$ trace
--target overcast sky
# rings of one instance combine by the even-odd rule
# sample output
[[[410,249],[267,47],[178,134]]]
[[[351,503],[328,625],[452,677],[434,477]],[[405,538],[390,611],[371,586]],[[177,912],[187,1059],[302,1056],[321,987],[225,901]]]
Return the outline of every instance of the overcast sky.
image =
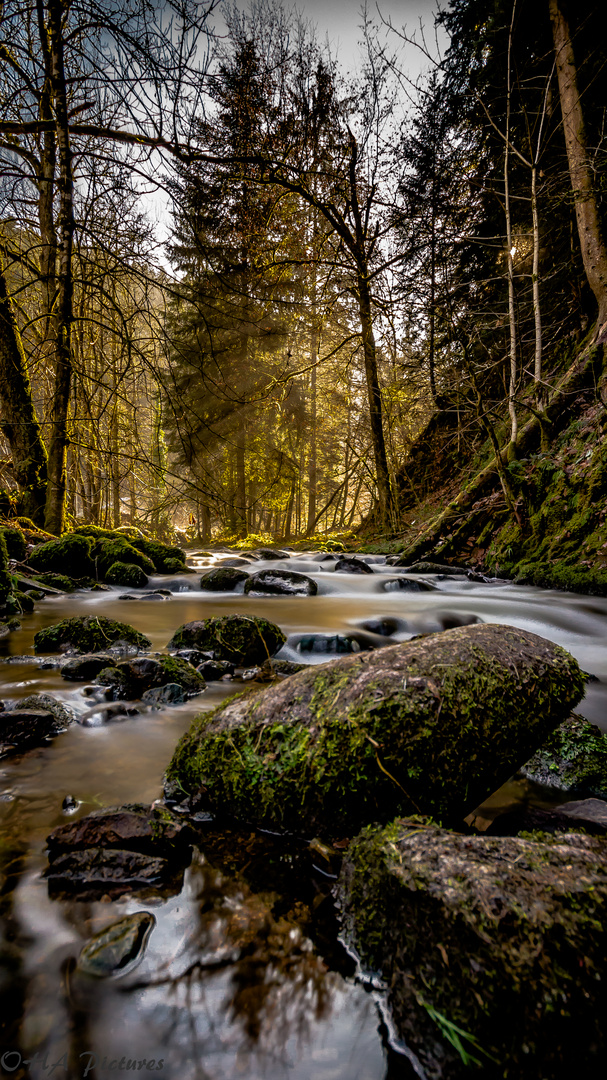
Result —
[[[347,67],[356,62],[360,37],[361,7],[359,0],[295,0],[295,6],[317,24],[321,40],[327,34],[332,46],[342,64]],[[368,0],[368,13],[374,22],[379,22],[378,8],[384,18],[400,30],[404,25],[410,35],[416,30],[419,39],[420,18],[426,29],[428,46],[434,46],[434,18],[437,8],[437,0],[377,0]],[[410,49],[407,54],[412,66],[421,66],[422,60],[421,52],[415,57],[416,49]]]

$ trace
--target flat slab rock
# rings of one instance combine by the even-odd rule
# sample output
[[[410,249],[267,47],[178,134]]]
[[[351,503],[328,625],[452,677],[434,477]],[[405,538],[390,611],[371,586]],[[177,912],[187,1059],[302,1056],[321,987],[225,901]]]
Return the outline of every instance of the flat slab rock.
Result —
[[[268,690],[231,700],[197,719],[177,747],[167,773],[167,780],[202,798],[207,810],[264,827],[312,836],[336,837],[355,834],[365,823],[389,820],[400,813],[423,812],[445,822],[459,820],[505,781],[559,723],[584,693],[584,677],[576,661],[558,646],[525,631],[499,625],[483,624],[458,628],[370,652],[361,652],[301,671]]]
[[[135,805],[100,810],[58,828],[48,836],[49,866],[45,873],[51,894],[76,894],[82,901],[108,893],[112,897],[153,886],[179,888],[184,869],[191,857],[191,831],[167,810]]]
[[[598,1077],[605,1050],[604,1015],[607,998],[607,925],[603,915],[607,898],[607,840],[576,834],[534,838],[462,836],[418,818],[397,820],[385,829],[368,828],[349,846],[337,890],[347,942],[356,949],[365,968],[381,972],[388,989],[388,999],[397,1033],[418,1061],[426,1080],[450,1080],[471,1075],[453,1045],[453,1032],[459,1033],[462,1049],[483,1068],[483,1077],[558,1080],[566,1076]]]

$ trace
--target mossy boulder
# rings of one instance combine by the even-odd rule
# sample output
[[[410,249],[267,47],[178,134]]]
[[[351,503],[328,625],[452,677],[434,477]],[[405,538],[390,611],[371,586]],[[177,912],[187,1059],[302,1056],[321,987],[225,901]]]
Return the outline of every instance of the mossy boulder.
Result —
[[[607,799],[607,736],[597,727],[583,717],[573,714],[562,723],[519,771],[524,778],[543,785],[563,790],[579,798],[596,798]]]
[[[134,565],[140,568],[147,575],[155,573],[154,563],[143,553],[137,549],[126,540],[122,539],[107,539],[99,542],[94,549],[95,559],[99,576],[105,581],[115,563]],[[129,584],[126,582],[118,582],[122,584]]]
[[[144,588],[148,583],[148,577],[142,569],[137,565],[118,561],[111,565],[105,576],[106,583],[113,584],[135,588]]]
[[[27,542],[22,530],[18,528],[5,527],[1,531],[3,532],[9,558],[14,559],[20,562],[25,559],[27,548]]]
[[[211,570],[201,577],[200,588],[204,591],[221,592],[234,590],[238,584],[246,581],[249,575],[244,571],[235,568],[222,566]]]
[[[195,648],[212,651],[215,659],[229,661],[238,666],[261,664],[270,656],[275,655],[286,641],[286,637],[277,625],[263,618],[236,614],[223,617],[190,622],[182,625],[175,633],[167,647],[172,649]]]
[[[397,1034],[416,1055],[428,1080],[453,1080],[470,1076],[472,1067],[493,1080],[504,1077],[520,1080],[561,1080],[566,1076],[599,1076],[605,1053],[604,1013],[607,1002],[607,925],[604,914],[607,898],[607,840],[581,835],[514,837],[461,836],[438,827],[419,817],[395,821],[385,829],[368,828],[349,846],[338,888],[346,940],[358,953],[364,967],[381,974],[388,988],[388,1000]]]
[[[34,637],[35,653],[54,652],[62,651],[63,647],[71,647],[85,653],[103,651],[116,642],[125,642],[144,650],[151,646],[150,640],[127,624],[101,616],[72,617],[38,631]]]
[[[69,572],[69,576],[80,577],[95,575],[95,567],[91,554],[92,541],[89,537],[72,534],[67,534],[58,539],[37,545],[31,553],[28,559],[28,564],[34,569],[41,572],[49,572],[65,574]]]
[[[134,538],[131,542],[134,547],[148,557],[153,563],[158,573],[175,573],[182,572],[185,568],[185,552],[180,547],[167,545],[145,538]]]
[[[491,624],[462,627],[375,651],[354,654],[295,674],[282,684],[249,697],[238,698],[197,719],[177,747],[167,774],[190,793],[202,793],[209,808],[268,828],[335,836],[356,832],[365,823],[390,820],[399,813],[419,811],[444,821],[458,820],[501,785],[563,719],[584,693],[584,677],[575,659],[558,646],[523,630]]]

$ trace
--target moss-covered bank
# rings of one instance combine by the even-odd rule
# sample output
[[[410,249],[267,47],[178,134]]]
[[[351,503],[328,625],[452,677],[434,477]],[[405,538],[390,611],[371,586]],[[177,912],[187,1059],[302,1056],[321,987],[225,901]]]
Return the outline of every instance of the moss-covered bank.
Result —
[[[365,968],[383,973],[396,1031],[420,1060],[428,1080],[453,1080],[480,1072],[489,1080],[563,1080],[568,1076],[599,1077],[605,1051],[603,1015],[607,1001],[607,841],[581,835],[518,837],[461,836],[419,818],[393,821],[386,829],[368,828],[350,845],[338,884],[346,938],[357,950]]]
[[[583,694],[584,678],[575,660],[561,648],[525,631],[497,625],[478,625],[460,628],[380,650],[346,657],[297,673],[278,686],[230,702],[197,719],[177,747],[166,777],[189,793],[200,793],[211,810],[269,828],[336,837],[355,832],[365,823],[390,820],[395,814],[420,810],[442,820],[456,820],[479,803],[531,755]]]

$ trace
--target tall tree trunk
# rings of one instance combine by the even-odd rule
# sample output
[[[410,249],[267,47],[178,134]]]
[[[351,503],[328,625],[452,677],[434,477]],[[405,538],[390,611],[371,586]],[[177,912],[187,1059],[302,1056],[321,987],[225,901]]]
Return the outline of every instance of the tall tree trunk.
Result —
[[[55,307],[55,377],[50,415],[51,429],[48,462],[48,481],[45,514],[45,527],[57,536],[63,531],[65,518],[66,466],[68,440],[68,415],[72,375],[72,354],[73,292],[72,260],[74,229],[72,156],[69,138],[67,93],[64,67],[62,18],[64,10],[61,0],[49,0],[48,6],[53,93],[59,164],[58,189],[59,193],[57,297]]]
[[[383,427],[383,413],[377,363],[376,346],[374,337],[370,291],[366,271],[361,268],[358,272],[358,287],[359,311],[361,326],[372,441],[374,456],[378,499],[381,523],[386,528],[390,526],[393,509],[392,496]]]
[[[244,418],[240,416],[236,436],[235,454],[236,480],[236,528],[239,536],[244,537],[247,533],[246,477],[245,465],[246,455],[246,434]]]
[[[562,9],[559,0],[549,0],[549,8],[552,25],[563,127],[576,212],[577,225],[584,268],[587,279],[598,305],[598,328],[600,333],[607,320],[607,249],[602,235],[591,161],[588,154],[586,133],[582,108],[577,82],[577,71],[569,26]]]
[[[518,379],[517,362],[517,330],[515,309],[513,256],[515,251],[513,244],[509,184],[510,121],[511,101],[511,47],[516,8],[516,0],[514,0],[508,41],[507,70],[506,137],[504,163],[504,182],[507,247],[508,307],[509,315],[509,345],[510,367],[508,402],[509,413],[511,422],[510,449],[511,456],[515,456],[518,431],[518,420],[516,410],[516,391]]]
[[[317,375],[316,362],[318,358],[318,344],[319,336],[316,326],[311,333],[311,361],[313,365],[311,372],[310,389],[310,440],[308,470],[308,513],[306,529],[306,534],[312,533],[316,517],[317,489]]]
[[[0,426],[10,445],[14,477],[21,490],[20,503],[21,512],[38,524],[42,524],[46,490],[47,468],[47,456],[34,406],[24,351],[3,268],[0,261],[0,407],[2,415]]]

